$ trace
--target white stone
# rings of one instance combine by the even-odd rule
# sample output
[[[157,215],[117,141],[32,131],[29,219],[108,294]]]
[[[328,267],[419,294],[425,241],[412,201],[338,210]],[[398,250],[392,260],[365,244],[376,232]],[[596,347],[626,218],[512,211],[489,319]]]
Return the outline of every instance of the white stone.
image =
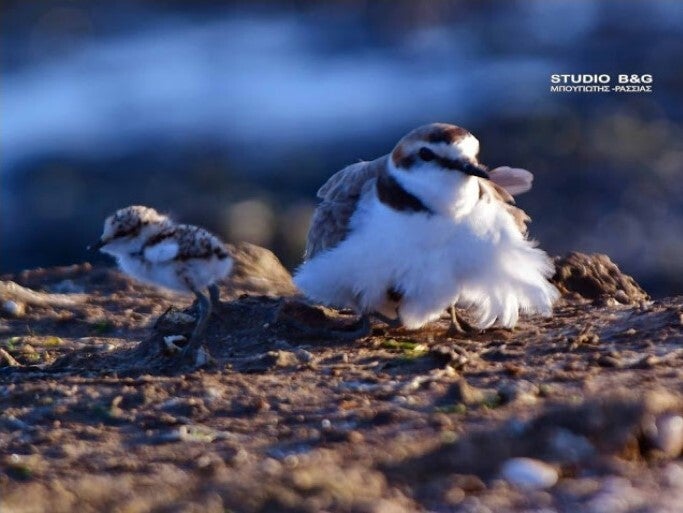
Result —
[[[2,309],[9,315],[13,317],[22,317],[25,313],[25,307],[23,303],[19,303],[12,300],[7,300],[3,302]]]
[[[303,363],[307,363],[311,362],[314,358],[313,354],[310,352],[304,349],[300,348],[298,348],[294,353],[296,357],[299,361]]]
[[[550,465],[538,460],[520,457],[507,460],[503,465],[501,469],[501,476],[511,484],[520,488],[537,490],[549,488],[556,484],[559,477],[556,469]]]
[[[683,417],[679,415],[666,415],[656,420],[656,426],[657,434],[655,440],[657,447],[661,449],[668,457],[675,458],[679,456],[683,450]]]

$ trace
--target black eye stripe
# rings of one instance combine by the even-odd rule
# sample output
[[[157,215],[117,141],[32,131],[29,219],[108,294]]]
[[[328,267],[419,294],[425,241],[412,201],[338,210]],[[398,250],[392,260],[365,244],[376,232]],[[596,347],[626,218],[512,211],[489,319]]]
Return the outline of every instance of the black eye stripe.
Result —
[[[451,159],[435,155],[434,158],[438,163],[441,167],[461,171],[470,174],[470,170],[477,168],[483,168],[483,166],[479,166],[473,163],[468,160],[462,159]]]
[[[435,153],[427,147],[423,147],[419,150],[418,154],[420,158],[424,161],[431,161],[435,159],[436,157]]]
[[[410,154],[404,155],[400,153],[392,157],[396,167],[410,171],[412,167],[418,163],[418,159],[424,162],[436,162],[441,167],[446,169],[457,170],[470,174],[481,176],[480,173],[488,171],[486,167],[481,165],[466,158],[452,159],[438,155],[433,151],[426,147],[421,147],[417,152]],[[473,170],[479,171],[479,173],[472,171]]]
[[[137,235],[140,231],[143,225],[137,224],[138,225],[130,226],[117,230],[113,236],[113,238],[128,237]]]
[[[457,159],[457,160],[447,158],[438,155],[430,149],[426,147],[423,147],[417,152],[420,159],[427,162],[435,161],[443,168],[459,170],[464,171],[467,167],[472,165],[472,164],[464,160]]]
[[[418,150],[418,155],[420,159],[426,162],[436,161],[443,168],[459,170],[464,171],[467,167],[472,165],[468,162],[460,159],[455,160],[440,156],[430,149],[426,147],[423,147]]]

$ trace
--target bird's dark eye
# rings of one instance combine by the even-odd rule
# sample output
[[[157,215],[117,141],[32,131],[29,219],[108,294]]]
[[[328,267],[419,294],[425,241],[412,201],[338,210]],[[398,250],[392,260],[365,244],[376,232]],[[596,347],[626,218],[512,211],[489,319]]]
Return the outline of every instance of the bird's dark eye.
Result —
[[[420,158],[424,161],[431,161],[435,159],[436,157],[435,153],[433,151],[426,147],[422,147],[419,151],[418,153]]]

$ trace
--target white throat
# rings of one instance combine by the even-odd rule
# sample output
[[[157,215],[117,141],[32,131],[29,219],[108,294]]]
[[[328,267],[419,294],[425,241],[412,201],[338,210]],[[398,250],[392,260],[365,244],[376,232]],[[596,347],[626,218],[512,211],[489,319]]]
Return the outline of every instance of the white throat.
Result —
[[[477,178],[456,170],[446,171],[431,164],[425,164],[418,168],[414,168],[409,171],[397,170],[390,158],[389,160],[388,169],[391,176],[395,178],[404,189],[418,198],[429,208],[433,211],[444,216],[457,219],[469,213],[477,202],[479,195],[479,186]]]

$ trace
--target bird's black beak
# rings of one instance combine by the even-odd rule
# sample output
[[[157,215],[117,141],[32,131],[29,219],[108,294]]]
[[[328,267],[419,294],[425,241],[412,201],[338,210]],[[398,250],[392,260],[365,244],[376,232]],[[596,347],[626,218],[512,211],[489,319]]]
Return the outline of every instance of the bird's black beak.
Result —
[[[96,251],[103,247],[105,244],[106,246],[106,241],[104,241],[100,239],[94,243],[87,246],[87,250],[92,251]]]
[[[474,176],[488,180],[490,178],[487,167],[477,163],[467,162],[462,167],[461,171],[466,174]]]

